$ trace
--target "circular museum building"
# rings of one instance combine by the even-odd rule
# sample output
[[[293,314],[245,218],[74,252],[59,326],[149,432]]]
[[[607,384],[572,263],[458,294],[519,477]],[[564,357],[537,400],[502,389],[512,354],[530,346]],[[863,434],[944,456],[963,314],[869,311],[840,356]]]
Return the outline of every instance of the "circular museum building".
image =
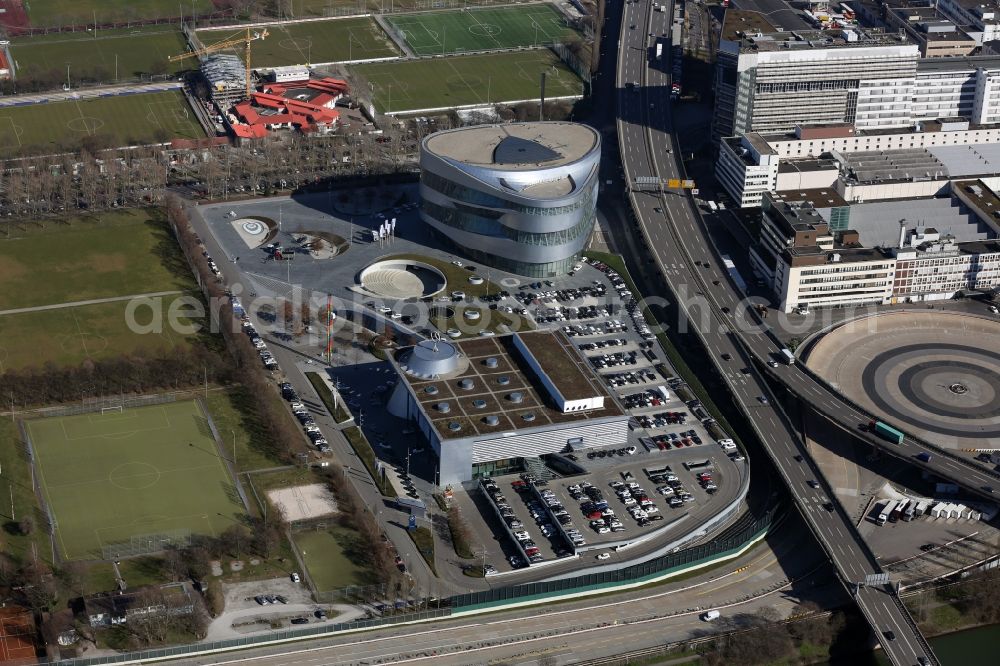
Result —
[[[511,273],[531,277],[549,277],[567,273],[579,259],[593,229],[599,180],[600,135],[588,126],[566,122],[531,122],[461,128],[428,135],[421,143],[421,217],[435,232],[468,258]]]

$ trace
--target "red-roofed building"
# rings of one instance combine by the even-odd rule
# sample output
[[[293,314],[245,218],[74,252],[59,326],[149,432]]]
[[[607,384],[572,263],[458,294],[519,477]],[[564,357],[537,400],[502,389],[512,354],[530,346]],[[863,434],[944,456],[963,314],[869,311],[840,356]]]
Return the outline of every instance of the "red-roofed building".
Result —
[[[0,48],[0,80],[7,80],[12,78],[12,75],[6,52],[6,48]]]
[[[238,138],[262,138],[268,131],[280,129],[294,129],[306,133],[327,133],[335,131],[340,114],[335,110],[336,103],[349,90],[346,81],[332,78],[325,78],[298,82],[266,84],[260,92],[252,93],[251,98],[236,104],[232,111],[238,120],[231,125]]]

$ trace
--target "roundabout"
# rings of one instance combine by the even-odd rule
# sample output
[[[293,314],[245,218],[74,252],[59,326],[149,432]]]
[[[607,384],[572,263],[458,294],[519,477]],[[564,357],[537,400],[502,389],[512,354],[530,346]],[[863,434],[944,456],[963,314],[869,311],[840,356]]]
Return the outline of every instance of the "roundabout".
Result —
[[[878,417],[932,443],[948,448],[995,448],[1000,442],[1000,322],[970,315],[932,311],[912,311],[881,315],[846,323],[828,332],[813,345],[806,356],[806,364],[845,395]]]

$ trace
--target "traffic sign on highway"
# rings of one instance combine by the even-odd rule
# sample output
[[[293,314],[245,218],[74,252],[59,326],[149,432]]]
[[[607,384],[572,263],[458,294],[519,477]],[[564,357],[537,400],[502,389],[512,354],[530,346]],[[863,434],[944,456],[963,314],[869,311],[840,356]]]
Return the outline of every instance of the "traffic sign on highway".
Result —
[[[889,573],[880,573],[878,574],[869,574],[865,576],[864,584],[867,586],[877,586],[889,584]]]

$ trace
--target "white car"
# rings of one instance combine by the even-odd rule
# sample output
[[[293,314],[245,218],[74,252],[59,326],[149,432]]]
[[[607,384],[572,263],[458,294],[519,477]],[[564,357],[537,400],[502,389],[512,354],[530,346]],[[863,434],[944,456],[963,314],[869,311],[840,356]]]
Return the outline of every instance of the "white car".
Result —
[[[291,578],[292,582],[297,583],[301,582],[301,580],[300,575],[296,572],[292,572],[291,574]]]
[[[605,552],[598,554],[596,557],[597,560],[606,560],[610,558],[610,553],[606,552]]]

